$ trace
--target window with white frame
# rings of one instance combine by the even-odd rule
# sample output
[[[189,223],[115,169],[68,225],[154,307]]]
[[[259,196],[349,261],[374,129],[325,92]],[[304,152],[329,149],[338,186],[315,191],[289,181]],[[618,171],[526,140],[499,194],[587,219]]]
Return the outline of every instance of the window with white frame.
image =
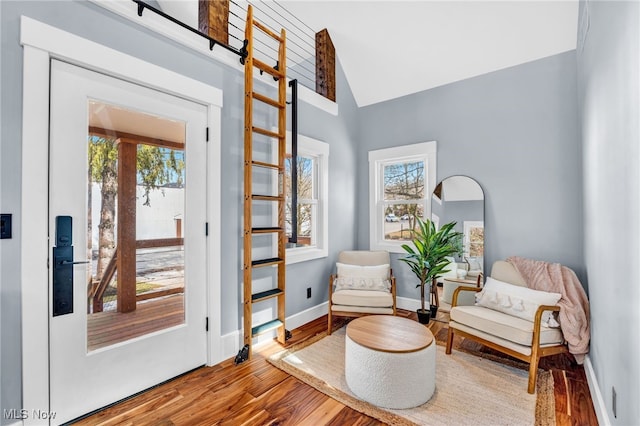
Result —
[[[297,175],[297,204],[295,210],[296,220],[294,225],[294,215],[292,191],[292,176],[291,133],[287,131],[287,155],[285,161],[285,216],[286,236],[288,240],[286,258],[286,263],[290,264],[328,256],[328,172],[329,144],[298,134],[297,163],[296,167]],[[295,241],[290,240],[295,236]]]
[[[436,174],[436,142],[432,141],[372,151],[369,152],[370,190],[370,249],[375,250],[384,250],[401,253],[405,251],[400,246],[411,239],[411,231],[414,227],[416,216],[422,219],[431,217],[430,198],[435,186]]]

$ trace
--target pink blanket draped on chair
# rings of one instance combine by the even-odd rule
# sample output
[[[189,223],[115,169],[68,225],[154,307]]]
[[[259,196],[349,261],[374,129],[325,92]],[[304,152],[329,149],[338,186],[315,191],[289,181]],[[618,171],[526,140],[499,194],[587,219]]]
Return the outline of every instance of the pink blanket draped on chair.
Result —
[[[506,259],[518,270],[524,279],[528,287],[537,290],[559,293],[563,296],[558,303],[560,310],[558,318],[564,337],[568,344],[569,353],[573,354],[578,364],[582,364],[584,360],[584,355],[588,353],[590,337],[589,310],[589,303],[585,292],[579,280],[572,269],[557,263],[552,263],[513,256]]]

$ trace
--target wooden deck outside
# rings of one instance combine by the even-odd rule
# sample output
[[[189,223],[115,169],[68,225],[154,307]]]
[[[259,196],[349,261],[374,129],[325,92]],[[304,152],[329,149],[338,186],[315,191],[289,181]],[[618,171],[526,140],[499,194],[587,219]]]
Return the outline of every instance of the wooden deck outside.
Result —
[[[141,240],[137,242],[138,246],[135,257],[136,261],[136,288],[141,285],[152,288],[142,294],[136,290],[136,300],[139,301],[184,292],[184,256],[183,245],[172,245],[177,241],[182,243],[182,239],[162,239],[160,240]],[[113,279],[116,269],[117,248],[106,270],[102,280],[95,280],[89,285],[88,290],[90,301],[91,312],[95,313],[115,309],[113,302],[117,299],[116,295],[117,291],[116,283]],[[92,275],[95,277],[97,262],[92,263]]]
[[[182,293],[137,303],[137,309],[131,312],[123,313],[113,311],[101,312],[88,315],[87,333],[88,341],[88,351],[94,350],[128,340],[140,336],[184,323],[184,297]]]

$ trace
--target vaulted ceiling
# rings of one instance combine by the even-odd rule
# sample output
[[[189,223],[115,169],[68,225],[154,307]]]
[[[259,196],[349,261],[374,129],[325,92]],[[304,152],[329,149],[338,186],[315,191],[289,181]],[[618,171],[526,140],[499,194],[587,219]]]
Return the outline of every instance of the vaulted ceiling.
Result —
[[[345,74],[358,106],[370,105],[505,68],[575,49],[577,36],[578,0],[569,0],[437,1],[426,0],[420,1],[340,1],[284,0],[277,2],[314,30],[328,29]],[[197,26],[197,0],[157,0],[167,12],[193,21],[192,25]]]

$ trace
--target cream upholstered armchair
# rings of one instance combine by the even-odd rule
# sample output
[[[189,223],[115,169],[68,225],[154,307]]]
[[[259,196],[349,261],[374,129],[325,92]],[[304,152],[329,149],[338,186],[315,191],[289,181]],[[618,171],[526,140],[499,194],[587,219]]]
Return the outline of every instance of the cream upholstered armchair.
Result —
[[[446,354],[451,354],[454,335],[474,340],[488,347],[529,363],[528,393],[534,393],[539,359],[546,356],[568,352],[562,332],[552,314],[560,310],[557,304],[561,297],[560,293],[548,293],[527,288],[524,279],[511,263],[504,261],[496,261],[493,265],[490,276],[482,289],[473,287],[459,287],[454,291],[446,347]],[[458,298],[462,291],[480,292],[474,306],[457,306]]]
[[[356,317],[373,314],[379,314],[396,315],[396,291],[395,278],[390,267],[390,254],[385,251],[343,251],[339,253],[336,265],[336,273],[330,276],[329,285],[328,334],[332,333],[333,317]]]

